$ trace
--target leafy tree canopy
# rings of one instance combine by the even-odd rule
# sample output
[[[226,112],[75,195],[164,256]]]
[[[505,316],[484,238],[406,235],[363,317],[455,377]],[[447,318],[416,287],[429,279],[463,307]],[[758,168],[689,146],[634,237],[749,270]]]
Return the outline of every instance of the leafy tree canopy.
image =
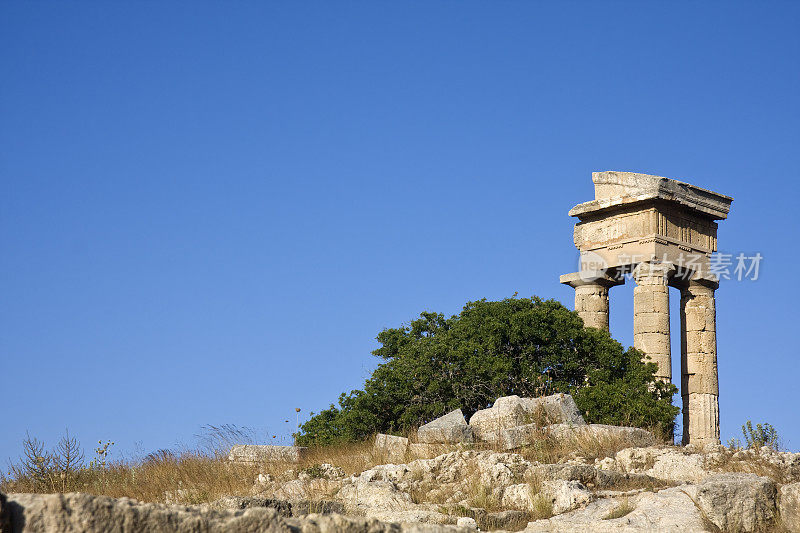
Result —
[[[489,407],[499,397],[513,395],[532,397],[562,392],[572,394],[588,422],[649,427],[657,426],[671,435],[678,409],[670,403],[676,387],[655,378],[656,364],[642,362],[642,353],[632,348],[626,350],[605,331],[585,327],[579,316],[554,300],[544,300],[534,297],[468,302],[460,314],[448,318],[438,313],[424,312],[407,326],[384,330],[376,337],[381,346],[371,353],[383,360],[362,388],[340,396],[338,406],[332,405],[303,424],[297,438],[299,444],[326,444],[364,439],[376,432],[402,432],[460,407],[468,417],[477,410]]]

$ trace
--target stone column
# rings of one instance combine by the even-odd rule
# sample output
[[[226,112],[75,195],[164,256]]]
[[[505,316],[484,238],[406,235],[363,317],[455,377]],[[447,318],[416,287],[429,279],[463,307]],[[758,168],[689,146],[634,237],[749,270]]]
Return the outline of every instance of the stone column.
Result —
[[[586,327],[593,327],[609,331],[609,291],[612,286],[621,284],[623,282],[603,271],[584,271],[561,276],[560,282],[575,288],[575,310],[583,320]]]
[[[633,275],[637,285],[634,289],[634,347],[640,350],[649,356],[650,360],[658,365],[656,376],[667,382],[671,382],[672,377],[671,364],[668,280],[675,269],[671,263],[641,263],[634,268]]]
[[[584,285],[575,286],[575,310],[583,320],[586,327],[596,327],[594,328],[609,330],[609,287],[598,283],[588,283]]]
[[[717,365],[715,300],[714,293],[718,285],[717,280],[691,280],[681,291],[681,325],[682,329],[681,348],[682,377],[681,384],[681,392],[683,404],[683,444],[696,444],[701,446],[720,443],[718,370]]]

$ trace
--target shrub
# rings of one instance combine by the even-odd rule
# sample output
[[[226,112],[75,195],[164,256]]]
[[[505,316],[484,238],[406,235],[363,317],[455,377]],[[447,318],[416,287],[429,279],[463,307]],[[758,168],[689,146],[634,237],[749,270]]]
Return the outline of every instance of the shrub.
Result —
[[[508,298],[493,302],[482,300],[467,303],[460,314],[448,318],[438,313],[424,312],[407,326],[384,330],[376,337],[381,346],[372,353],[383,361],[361,389],[340,396],[338,406],[332,405],[303,424],[297,438],[299,444],[326,444],[363,439],[376,432],[403,432],[460,407],[467,416],[491,405],[496,398],[509,395],[538,396],[560,392],[571,394],[589,422],[656,427],[671,435],[678,409],[670,403],[676,388],[655,378],[656,364],[642,362],[642,353],[632,348],[626,350],[605,331],[584,327],[580,317],[557,302],[533,298]]]
[[[779,447],[779,436],[777,431],[770,423],[757,423],[754,428],[752,421],[748,420],[742,427],[742,432],[747,448],[752,448],[757,449],[766,446],[777,451]]]

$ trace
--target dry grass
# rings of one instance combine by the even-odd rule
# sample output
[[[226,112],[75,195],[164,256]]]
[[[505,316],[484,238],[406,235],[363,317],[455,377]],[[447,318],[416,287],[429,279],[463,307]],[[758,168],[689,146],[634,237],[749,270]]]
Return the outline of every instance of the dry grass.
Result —
[[[248,493],[259,470],[258,465],[231,464],[224,457],[203,455],[192,451],[177,456],[165,453],[149,456],[143,460],[134,462],[114,462],[107,464],[105,468],[81,468],[71,474],[68,490],[117,497],[125,496],[148,502],[163,502],[169,500],[190,504],[211,501],[223,496],[240,496]],[[30,477],[4,479],[0,488],[4,492],[54,492]]]
[[[765,457],[758,453],[749,454],[743,457],[734,458],[733,456],[736,450],[728,450],[723,453],[721,458],[708,466],[721,472],[746,473],[750,473],[769,478],[776,483],[781,484],[791,483],[800,481],[800,477],[792,475],[791,470],[772,463]]]
[[[567,459],[581,457],[590,461],[614,456],[620,450],[631,447],[638,444],[624,437],[611,435],[597,436],[586,434],[582,434],[569,438],[556,438],[548,433],[547,429],[543,428],[537,432],[529,445],[516,451],[528,460],[551,464]]]

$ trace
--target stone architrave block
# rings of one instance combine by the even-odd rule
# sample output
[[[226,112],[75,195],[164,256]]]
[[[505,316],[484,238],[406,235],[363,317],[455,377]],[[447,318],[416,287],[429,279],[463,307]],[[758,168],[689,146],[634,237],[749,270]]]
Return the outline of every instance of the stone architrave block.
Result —
[[[257,445],[242,444],[232,446],[228,458],[231,462],[244,462],[255,463],[274,462],[297,463],[301,461],[307,453],[308,448],[295,446]]]
[[[417,432],[417,440],[421,443],[453,443],[472,442],[473,438],[472,429],[467,423],[461,409],[457,409],[420,427]]]
[[[578,425],[565,423],[541,427],[531,424],[506,429],[502,431],[500,443],[504,450],[512,450],[533,444],[535,441],[547,438],[565,442],[573,439],[586,438],[599,440],[608,439],[619,439],[628,443],[630,447],[644,447],[656,445],[657,440],[651,433],[641,428],[595,424]]]
[[[576,425],[586,424],[572,397],[567,394],[555,394],[550,396],[535,398],[522,398],[516,395],[498,398],[491,408],[478,411],[471,417],[470,422],[475,438],[494,443],[501,443],[503,439],[503,431],[510,428],[540,422],[544,425],[559,423],[564,423]]]
[[[375,440],[373,450],[376,455],[392,463],[404,463],[409,445],[409,440],[408,438],[384,434],[377,434]]]

